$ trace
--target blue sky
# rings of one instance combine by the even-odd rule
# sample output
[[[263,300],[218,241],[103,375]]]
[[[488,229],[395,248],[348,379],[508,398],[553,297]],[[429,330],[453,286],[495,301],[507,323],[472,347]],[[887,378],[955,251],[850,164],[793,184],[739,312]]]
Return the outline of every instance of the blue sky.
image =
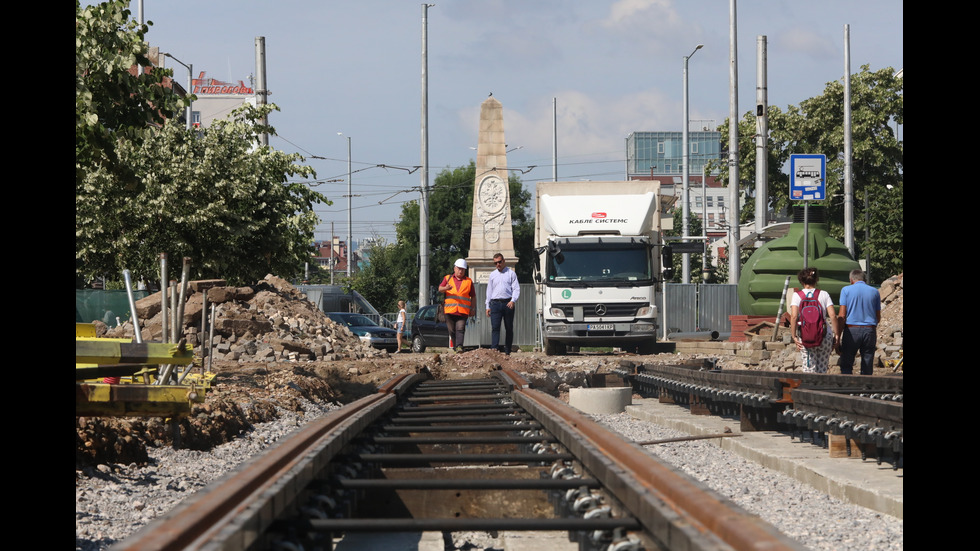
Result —
[[[428,10],[429,142],[430,182],[443,169],[467,164],[475,155],[480,104],[491,93],[503,104],[506,135],[511,168],[537,167],[521,176],[527,188],[552,177],[553,99],[557,97],[558,179],[623,179],[626,137],[631,131],[682,130],[683,57],[705,44],[689,61],[690,118],[718,125],[729,115],[729,53],[730,3],[726,0],[591,0],[437,0]],[[354,240],[375,235],[392,240],[403,202],[419,198],[420,172],[368,167],[382,165],[411,167],[421,164],[421,3],[403,0],[321,1],[277,0],[144,0],[144,19],[153,23],[147,36],[149,43],[221,81],[246,81],[255,71],[255,36],[265,36],[269,100],[282,109],[269,118],[279,135],[269,141],[274,148],[304,154],[320,180],[347,179],[347,135],[352,139]],[[844,1],[744,0],[737,3],[739,114],[754,109],[756,89],[756,37],[768,36],[768,103],[782,108],[822,93],[827,82],[841,78],[844,71],[844,25],[850,25],[851,71],[869,63],[871,69],[903,67],[903,1],[895,0]],[[335,205],[319,207],[318,239],[328,239],[332,221],[336,235],[347,235],[347,181],[316,185]],[[185,82],[187,70],[176,64],[175,78]]]

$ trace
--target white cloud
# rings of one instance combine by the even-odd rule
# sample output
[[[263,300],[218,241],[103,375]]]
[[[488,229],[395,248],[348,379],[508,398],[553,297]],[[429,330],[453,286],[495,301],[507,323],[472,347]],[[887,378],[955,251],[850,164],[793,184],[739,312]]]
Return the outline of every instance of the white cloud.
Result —
[[[647,91],[615,97],[596,97],[577,90],[567,90],[557,93],[558,158],[590,154],[607,156],[620,152],[625,157],[625,139],[630,132],[647,130],[680,128],[680,106],[667,95],[658,91]],[[526,156],[550,159],[553,146],[554,118],[553,97],[540,97],[530,103],[526,107],[511,109],[502,100],[506,140],[511,147],[524,146]],[[458,112],[458,119],[463,128],[475,128],[479,110],[468,108]]]
[[[658,26],[666,25],[670,26],[680,24],[680,19],[675,9],[673,0],[619,0],[611,6],[608,17],[602,21],[603,26],[610,28],[615,28],[623,26],[633,26],[638,24],[647,25],[651,21],[656,21]]]
[[[776,51],[782,50],[781,53],[789,55],[802,54],[812,59],[824,60],[829,58],[836,59],[841,56],[838,49],[836,40],[809,29],[798,28],[791,31],[780,32],[776,38]]]

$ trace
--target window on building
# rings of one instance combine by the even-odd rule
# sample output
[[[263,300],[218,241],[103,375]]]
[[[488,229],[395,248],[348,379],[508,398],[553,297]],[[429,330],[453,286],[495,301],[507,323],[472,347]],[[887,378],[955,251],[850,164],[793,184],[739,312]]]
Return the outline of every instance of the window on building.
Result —
[[[195,128],[200,128],[201,124],[201,115],[200,111],[192,111],[192,126]]]
[[[706,206],[710,208],[711,207],[713,207],[713,196],[706,196]]]
[[[657,146],[657,150],[658,154],[663,154],[665,151],[665,147],[664,142],[658,142]]]
[[[708,215],[708,219],[709,225],[713,224],[715,220],[715,216],[714,213],[709,213]]]
[[[724,196],[718,196],[717,199],[717,205],[720,207],[724,207],[725,205]]]
[[[695,205],[697,208],[701,208],[702,206],[702,198],[700,195],[695,197]]]
[[[690,144],[690,149],[691,149],[690,153],[694,154],[698,153],[698,144],[697,142],[693,142],[691,143]]]
[[[722,212],[720,213],[719,214],[719,222],[724,223],[726,219],[725,214],[726,213]]]

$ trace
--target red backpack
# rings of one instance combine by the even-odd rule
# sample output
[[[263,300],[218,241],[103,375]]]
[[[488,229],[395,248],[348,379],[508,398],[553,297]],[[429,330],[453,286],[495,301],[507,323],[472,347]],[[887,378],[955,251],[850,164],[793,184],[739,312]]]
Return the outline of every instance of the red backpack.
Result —
[[[822,343],[826,332],[825,319],[825,312],[817,299],[820,291],[818,289],[814,289],[812,296],[807,297],[802,290],[797,292],[800,298],[799,312],[801,341],[805,348],[812,348],[819,347]]]

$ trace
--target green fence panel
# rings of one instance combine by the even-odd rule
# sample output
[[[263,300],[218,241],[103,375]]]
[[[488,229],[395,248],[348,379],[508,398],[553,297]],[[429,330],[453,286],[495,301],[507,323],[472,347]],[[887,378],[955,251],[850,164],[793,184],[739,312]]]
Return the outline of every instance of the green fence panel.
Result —
[[[110,328],[118,325],[116,318],[118,317],[119,323],[123,323],[131,318],[129,303],[126,291],[120,290],[76,289],[76,323],[89,323],[96,320],[104,321]],[[133,291],[135,301],[150,295],[147,290]]]

